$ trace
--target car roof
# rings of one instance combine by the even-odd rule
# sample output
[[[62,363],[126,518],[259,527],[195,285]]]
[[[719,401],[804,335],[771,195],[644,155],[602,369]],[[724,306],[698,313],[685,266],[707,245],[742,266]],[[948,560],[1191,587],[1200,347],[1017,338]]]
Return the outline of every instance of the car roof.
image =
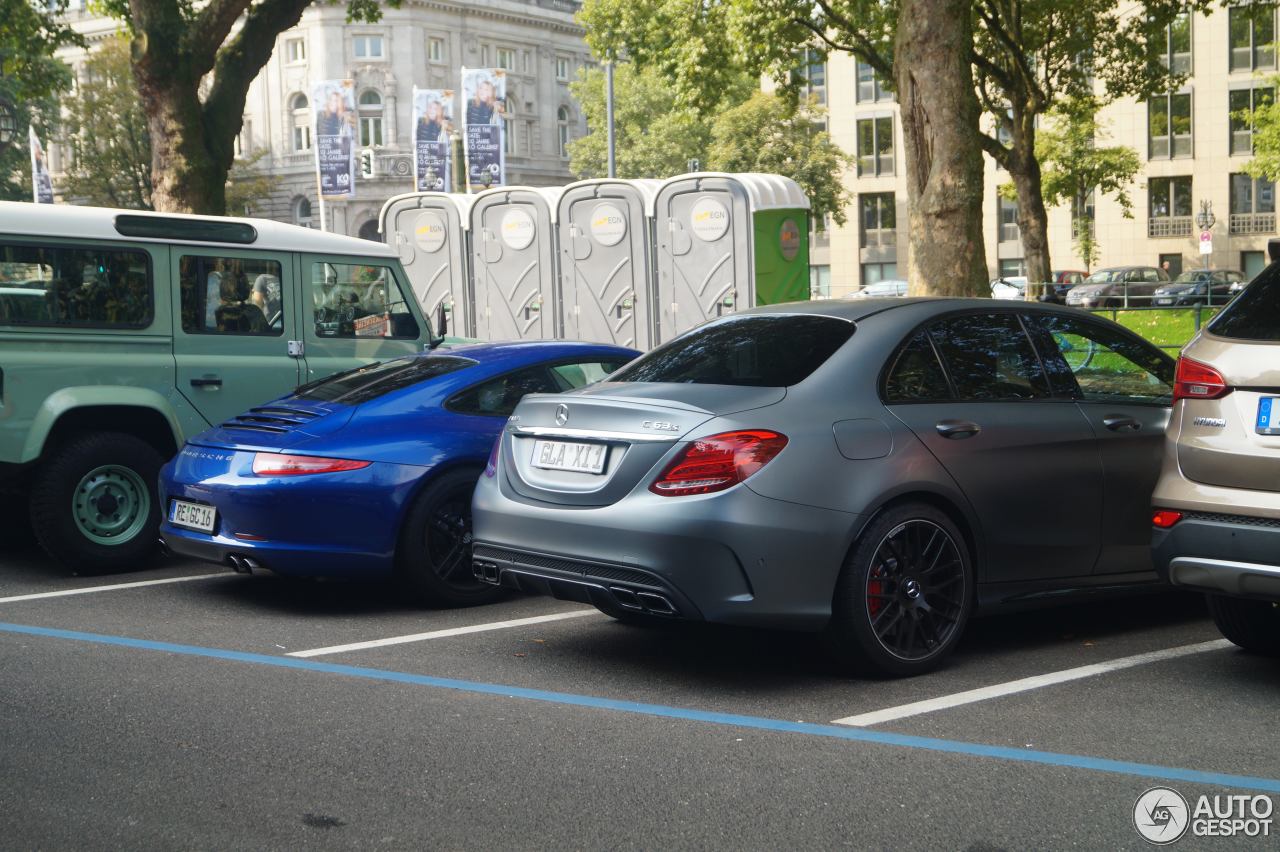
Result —
[[[386,244],[263,219],[174,214],[72,205],[49,205],[18,202],[0,202],[0,237],[15,235],[50,238],[67,238],[191,245],[217,245],[246,250],[273,250],[396,258],[396,252]],[[154,220],[159,226],[167,222],[181,224],[208,222],[212,225],[235,223],[251,226],[257,237],[251,242],[230,242],[213,239],[129,236],[117,231],[116,220],[119,215]]]

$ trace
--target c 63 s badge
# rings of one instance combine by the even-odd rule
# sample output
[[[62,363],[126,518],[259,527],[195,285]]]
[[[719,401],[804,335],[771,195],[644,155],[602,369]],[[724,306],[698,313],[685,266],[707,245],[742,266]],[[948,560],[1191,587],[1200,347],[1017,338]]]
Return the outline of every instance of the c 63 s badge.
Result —
[[[641,424],[643,428],[663,431],[676,432],[680,431],[677,424],[664,421],[644,420]]]

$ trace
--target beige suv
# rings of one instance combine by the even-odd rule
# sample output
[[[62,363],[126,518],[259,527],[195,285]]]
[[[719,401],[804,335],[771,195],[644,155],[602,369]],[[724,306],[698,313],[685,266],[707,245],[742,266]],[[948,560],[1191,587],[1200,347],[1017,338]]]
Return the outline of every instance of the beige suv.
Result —
[[[1167,434],[1163,471],[1153,497],[1153,551],[1157,570],[1173,584],[1206,592],[1210,610],[1220,630],[1232,642],[1254,651],[1280,656],[1280,263],[1273,262],[1184,349],[1178,362],[1173,407]],[[1272,261],[1280,257],[1280,240],[1270,246]]]

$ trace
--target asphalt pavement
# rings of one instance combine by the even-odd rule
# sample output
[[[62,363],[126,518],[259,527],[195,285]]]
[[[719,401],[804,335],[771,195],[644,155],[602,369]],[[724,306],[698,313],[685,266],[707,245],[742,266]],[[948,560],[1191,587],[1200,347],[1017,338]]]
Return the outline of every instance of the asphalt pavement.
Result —
[[[0,555],[0,833],[6,848],[192,848],[777,849],[1137,849],[1149,846],[1134,826],[1135,802],[1152,787],[1168,787],[1195,809],[1200,795],[1280,798],[1280,751],[1274,734],[1280,662],[1248,655],[1222,641],[1196,596],[1173,593],[976,619],[949,665],[935,674],[907,680],[860,680],[841,675],[824,662],[813,636],[699,626],[647,629],[624,625],[575,604],[523,596],[468,610],[423,610],[385,584],[319,583],[233,574],[205,564],[168,560],[142,571],[75,577],[31,550]],[[1207,837],[1187,832],[1177,848],[1275,848],[1275,837]]]

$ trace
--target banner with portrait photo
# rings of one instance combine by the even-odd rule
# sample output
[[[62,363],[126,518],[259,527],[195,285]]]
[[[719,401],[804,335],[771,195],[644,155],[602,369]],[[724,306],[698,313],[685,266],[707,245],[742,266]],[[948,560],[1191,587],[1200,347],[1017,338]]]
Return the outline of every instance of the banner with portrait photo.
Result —
[[[325,199],[348,199],[354,197],[356,168],[356,112],[353,80],[330,80],[316,83],[312,85],[312,102],[316,159],[321,197]]]
[[[415,86],[413,90],[412,119],[414,146],[414,178],[417,191],[452,191],[451,183],[450,142],[453,120],[454,90],[419,89]]]
[[[462,83],[464,106],[464,130],[468,188],[475,191],[489,187],[505,185],[505,172],[503,110],[506,97],[506,71],[499,69],[468,69],[464,67],[462,71]]]
[[[29,142],[32,170],[33,202],[49,204],[54,203],[54,192],[44,150],[34,128],[29,125]]]

